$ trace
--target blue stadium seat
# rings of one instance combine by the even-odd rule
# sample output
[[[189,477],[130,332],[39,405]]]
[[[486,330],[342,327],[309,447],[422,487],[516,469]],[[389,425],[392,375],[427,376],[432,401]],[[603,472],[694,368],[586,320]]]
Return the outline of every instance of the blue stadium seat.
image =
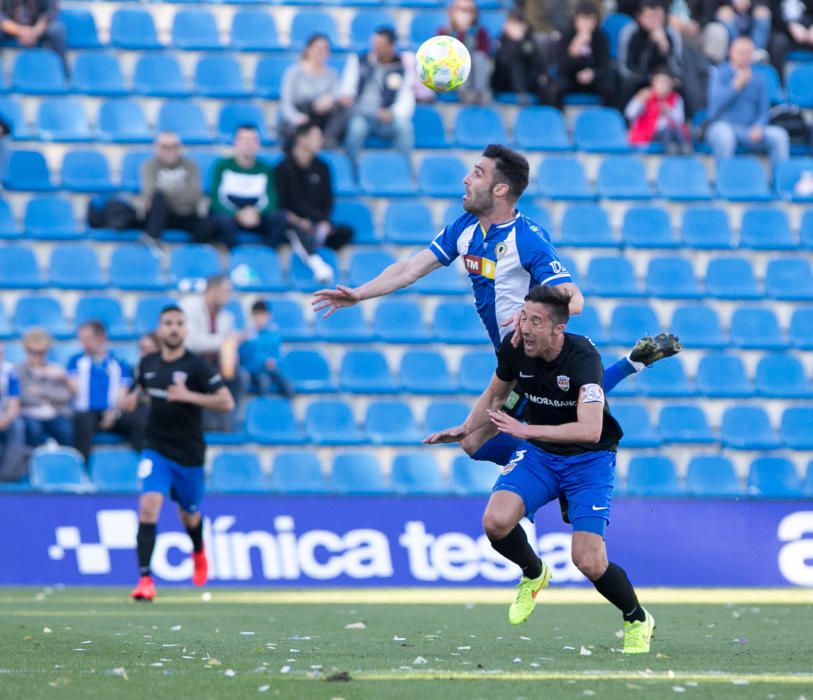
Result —
[[[245,419],[246,431],[253,441],[263,444],[273,445],[278,444],[288,445],[306,443],[305,437],[297,424],[292,409],[291,404],[287,399],[275,397],[258,397],[247,402],[245,408]]]
[[[387,267],[397,261],[392,255],[384,250],[363,250],[354,253],[350,261],[347,278],[350,286],[355,287],[365,283],[378,275]]]
[[[562,112],[551,106],[531,106],[518,110],[514,130],[514,137],[517,147],[524,150],[565,151],[572,148]]]
[[[614,12],[608,12],[602,21],[601,28],[607,36],[609,41],[610,57],[614,60],[617,56],[619,37],[622,29],[633,20],[630,16],[624,13]]]
[[[714,297],[721,299],[735,300],[740,299],[757,299],[763,296],[757,288],[756,279],[750,259],[742,257],[727,257],[725,258],[714,258],[709,261],[706,271],[706,286],[709,293]]]
[[[611,406],[611,412],[620,425],[624,433],[620,445],[625,448],[647,448],[660,446],[662,442],[660,437],[651,424],[650,413],[647,407],[643,404],[632,404],[613,402]]]
[[[619,244],[613,232],[606,210],[600,205],[593,203],[578,203],[567,206],[562,217],[560,244],[565,245],[583,247],[607,247],[616,248]]]
[[[13,191],[24,191],[49,192],[56,189],[51,181],[48,166],[42,153],[38,151],[24,150],[14,150],[9,154],[2,185],[7,189]]]
[[[16,93],[40,95],[61,95],[68,92],[68,86],[63,65],[57,54],[47,49],[27,48],[23,51],[19,51],[14,64],[11,82],[11,91]]]
[[[74,97],[50,97],[42,100],[37,111],[37,127],[40,137],[43,141],[87,142],[93,140],[87,115],[82,102]]]
[[[246,87],[243,80],[242,70],[237,60],[229,56],[215,55],[201,57],[196,66],[194,77],[194,85],[197,93],[206,97],[230,99],[235,98],[248,97],[251,93]]]
[[[212,462],[211,472],[208,481],[207,488],[213,492],[230,493],[250,493],[263,492],[270,489],[257,456],[253,452],[245,451],[225,451],[218,454]]]
[[[215,249],[207,244],[189,244],[181,247],[176,247],[172,250],[169,263],[170,274],[177,285],[184,280],[201,280],[222,272],[219,258]]]
[[[120,185],[121,189],[127,192],[140,192],[140,169],[144,162],[153,156],[152,152],[144,150],[129,150],[124,156],[121,162],[121,178]]]
[[[797,65],[790,73],[787,84],[788,88],[788,100],[791,104],[795,104],[805,109],[813,108],[813,65]]]
[[[644,496],[676,496],[683,495],[684,491],[678,479],[675,465],[667,456],[636,456],[631,459],[628,467],[626,492],[631,495]]]
[[[341,310],[327,318],[323,318],[320,312],[315,319],[314,333],[320,340],[333,342],[350,343],[364,343],[373,341],[374,337],[359,307],[357,306]]]
[[[773,198],[768,185],[766,174],[759,160],[751,156],[740,156],[721,160],[717,163],[717,177],[716,184],[719,197],[733,201],[768,201]]]
[[[375,30],[381,27],[396,27],[396,22],[394,16],[389,12],[381,10],[364,10],[356,12],[351,21],[349,31],[349,50],[358,53],[365,53],[369,50],[370,42],[370,38],[373,34]]]
[[[282,76],[286,68],[294,62],[290,56],[286,55],[279,56],[273,55],[271,56],[263,56],[257,63],[255,67],[254,80],[254,92],[256,96],[275,100],[279,99]]]
[[[81,290],[100,289],[106,286],[102,279],[100,267],[95,248],[89,245],[82,244],[56,245],[50,253],[49,272],[49,285],[63,289],[76,289]]]
[[[600,163],[597,180],[597,191],[601,197],[614,200],[649,200],[652,196],[652,192],[646,177],[643,161],[635,156],[608,156]]]
[[[397,386],[394,380],[385,355],[379,351],[369,350],[348,350],[343,356],[339,371],[339,386],[341,390],[353,393],[393,393],[397,391]]]
[[[458,381],[461,391],[466,393],[479,394],[486,388],[496,368],[497,363],[493,351],[472,351],[464,354],[461,358],[458,373]]]
[[[432,150],[448,148],[449,144],[446,135],[442,115],[431,106],[418,104],[413,114],[413,125],[415,137],[415,148]]]
[[[342,401],[323,401],[311,402],[306,409],[305,422],[305,429],[310,440],[318,445],[357,445],[364,444],[369,441],[364,434],[357,426],[349,405]]]
[[[638,391],[646,396],[667,398],[672,397],[695,397],[695,392],[688,379],[681,359],[679,357],[656,363],[638,376],[637,381]]]
[[[604,328],[602,323],[595,308],[591,306],[586,306],[580,314],[571,317],[567,327],[568,332],[586,336],[592,340],[595,345],[603,345],[609,342],[608,334]]]
[[[287,352],[280,362],[280,372],[293,386],[297,393],[330,393],[335,392],[337,388],[331,378],[330,368],[324,355],[318,350],[295,349]]]
[[[813,201],[813,194],[796,193],[795,186],[804,171],[813,171],[813,158],[809,157],[804,158],[792,158],[786,161],[782,161],[775,164],[775,173],[774,177],[776,190],[780,198],[791,201],[800,202],[809,202]]]
[[[187,156],[197,164],[204,192],[207,192],[211,187],[211,180],[215,164],[221,157],[218,151],[202,150],[195,149],[187,152]],[[223,110],[227,109],[225,105]]]
[[[750,397],[755,393],[753,387],[747,376],[742,360],[735,355],[720,353],[710,353],[701,358],[697,369],[696,382],[698,393],[711,398],[739,398]]]
[[[377,197],[414,196],[416,192],[416,186],[408,159],[401,153],[387,151],[363,153],[359,160],[359,184],[362,192],[368,195]]]
[[[785,409],[780,422],[780,433],[782,441],[786,447],[797,450],[813,450],[813,408],[806,406],[793,406]]]
[[[32,248],[24,244],[12,244],[1,247],[2,255],[0,255],[0,289],[30,289],[43,287],[43,283],[36,257]]]
[[[398,493],[407,494],[418,494],[425,493],[430,494],[447,492],[442,478],[440,469],[433,455],[425,451],[417,452],[404,453],[396,455],[392,462],[391,481],[393,490]]]
[[[0,114],[9,126],[13,138],[20,140],[24,140],[30,138],[30,132],[23,112],[21,103],[16,98],[8,96],[0,96]]]
[[[561,156],[545,158],[541,163],[537,173],[538,189],[540,194],[553,200],[594,200],[597,196],[589,184],[581,162],[577,157]]]
[[[118,59],[113,52],[97,52],[79,53],[73,67],[72,79],[75,89],[81,93],[94,96],[122,96],[128,94],[129,90],[125,85]]]
[[[157,329],[160,312],[165,306],[177,304],[177,300],[169,296],[140,296],[136,303],[136,308],[134,316],[134,326],[135,330],[139,335],[153,332]]]
[[[399,377],[400,386],[402,391],[419,394],[450,394],[458,392],[443,354],[433,351],[407,351],[401,358]]]
[[[624,245],[636,248],[676,248],[680,245],[677,237],[672,227],[668,211],[660,206],[630,206],[624,213],[621,230],[621,238]]]
[[[807,465],[806,471],[806,475],[802,487],[803,495],[806,497],[813,497],[813,459]]]
[[[808,209],[803,212],[799,230],[800,239],[802,246],[809,250],[813,250],[813,209]]]
[[[135,66],[133,77],[133,91],[137,94],[153,97],[165,97],[169,98],[186,97],[192,93],[184,78],[177,58],[171,54],[154,53],[154,54],[147,53],[139,56]]]
[[[718,349],[728,346],[728,340],[722,330],[716,310],[708,306],[702,305],[688,305],[675,307],[670,326],[672,332],[680,338],[682,344],[688,348],[711,348]]]
[[[169,100],[162,105],[158,114],[157,129],[161,131],[175,131],[185,144],[209,144],[213,142],[203,113],[199,105],[191,101],[175,100]]]
[[[630,297],[639,296],[640,292],[634,269],[629,259],[622,256],[597,256],[590,259],[587,274],[587,288],[590,294],[612,297]]]
[[[464,106],[457,113],[454,126],[454,139],[458,148],[467,148],[482,149],[490,143],[507,143],[507,135],[499,112],[492,107],[474,106]]]
[[[384,342],[393,343],[404,343],[408,344],[429,342],[431,338],[423,321],[421,308],[418,303],[406,300],[383,300],[375,308],[373,323],[373,332],[377,338]]]
[[[418,187],[424,195],[435,197],[458,197],[462,196],[464,189],[463,181],[468,171],[465,165],[457,156],[449,155],[433,155],[424,157],[419,167],[418,176]]]
[[[328,151],[324,151],[320,155],[328,164],[335,193],[340,196],[355,196],[358,192],[358,188],[352,166],[348,158],[344,153]]]
[[[328,37],[331,46],[335,51],[340,47],[339,34],[333,15],[327,12],[314,10],[299,10],[293,17],[290,28],[290,49],[295,52],[302,49],[309,38],[314,34],[322,34]]]
[[[813,308],[796,308],[792,315],[789,330],[789,337],[792,344],[796,347],[802,349],[809,350],[813,349]]]
[[[622,305],[617,305],[613,310],[609,327],[611,344],[630,345],[635,343],[643,335],[655,336],[661,331],[661,325],[652,307],[645,303],[626,303]]]
[[[661,410],[659,417],[659,425],[658,429],[661,436],[666,443],[679,444],[711,444],[717,441],[708,423],[706,415],[701,407],[696,405],[666,405]]]
[[[767,456],[754,459],[751,463],[747,478],[747,489],[749,494],[762,497],[785,498],[797,498],[801,496],[801,485],[799,475],[793,462],[785,458]]]
[[[698,299],[703,296],[695,275],[691,261],[685,257],[675,255],[650,258],[647,268],[646,281],[646,287],[648,295],[666,299]]]
[[[74,324],[77,328],[83,323],[93,320],[101,321],[107,329],[108,337],[112,340],[133,340],[138,338],[137,334],[130,329],[125,318],[121,303],[118,298],[107,296],[83,295],[78,301],[74,311]]]
[[[21,237],[21,233],[14,219],[14,216],[7,200],[0,199],[0,239],[16,239]]]
[[[141,103],[135,100],[125,99],[116,99],[103,102],[99,108],[98,127],[102,140],[117,143],[131,144],[152,142],[153,136],[148,126]]]
[[[139,491],[139,481],[137,475],[140,456],[135,450],[128,448],[110,448],[102,450],[96,449],[91,455],[88,463],[91,480],[97,491],[107,493],[135,493]]]
[[[444,400],[438,400],[430,402],[426,409],[424,420],[424,428],[426,435],[463,423],[467,417],[470,411],[470,406],[460,401]]]
[[[273,139],[266,130],[265,118],[261,108],[257,105],[245,102],[234,102],[230,101],[224,103],[219,113],[217,123],[217,136],[221,142],[230,144],[233,140],[235,132],[238,126],[249,124],[255,125],[260,135],[261,142],[265,144],[272,143]]]
[[[175,13],[172,24],[171,33],[172,46],[185,50],[202,51],[216,50],[223,48],[213,14],[204,9],[185,9]]]
[[[268,12],[249,9],[241,9],[236,12],[232,19],[230,35],[230,48],[243,51],[274,51],[282,48],[276,24],[273,15]]]
[[[761,357],[756,367],[755,386],[757,394],[768,398],[808,399],[813,398],[813,388],[805,374],[805,370],[801,362],[794,355],[782,354],[770,354]]]
[[[374,401],[368,404],[365,421],[365,429],[373,445],[414,445],[420,443],[424,435],[417,427],[409,402],[398,400]]]
[[[167,288],[167,284],[163,275],[159,258],[151,248],[142,244],[125,243],[117,246],[112,250],[109,266],[109,284],[115,288],[131,291],[159,291]]]
[[[453,295],[466,294],[470,288],[466,278],[462,273],[462,268],[450,263],[451,265],[439,268],[421,279],[410,289],[421,294],[442,295]]]
[[[64,24],[67,35],[67,46],[72,49],[94,49],[102,47],[102,43],[99,39],[97,28],[93,14],[89,10],[74,8],[68,9],[60,7],[58,19]]]
[[[656,184],[657,191],[660,197],[676,201],[705,201],[712,199],[712,191],[709,185],[706,169],[698,157],[690,156],[667,156],[661,159],[658,169]]]
[[[72,192],[85,193],[103,193],[115,191],[108,162],[103,152],[96,150],[87,149],[68,151],[63,158],[60,175],[63,188]]]
[[[30,479],[32,487],[41,491],[54,492],[83,493],[92,491],[92,486],[85,472],[81,455],[74,448],[64,447],[53,449],[41,449],[34,452],[30,464]]]
[[[628,140],[626,123],[621,113],[613,108],[603,108],[588,109],[578,113],[574,123],[574,141],[578,150],[594,153],[598,152],[623,153],[631,150]]]
[[[681,235],[683,243],[686,247],[700,249],[730,249],[735,247],[734,237],[726,210],[715,207],[691,207],[684,210],[681,228]]]
[[[758,250],[787,250],[799,248],[799,244],[792,231],[785,211],[775,207],[767,208],[749,208],[743,214],[740,231],[740,247]]]
[[[470,303],[454,302],[440,302],[435,309],[432,324],[433,332],[439,342],[453,344],[478,344],[488,342],[488,337],[474,306]]]
[[[248,244],[235,247],[231,252],[229,262],[230,278],[235,289],[244,292],[279,292],[287,290],[289,287],[284,278],[280,267],[279,258],[275,250],[263,245]]]
[[[302,308],[295,299],[273,299],[273,312],[274,320],[278,326],[281,332],[283,341],[292,341],[313,340],[313,335],[309,325],[303,315]]]
[[[270,480],[271,487],[275,490],[285,493],[322,493],[326,491],[327,487],[318,457],[314,453],[299,451],[281,452],[275,455]]]
[[[474,460],[466,455],[459,455],[452,461],[451,478],[451,491],[463,495],[486,495],[490,493],[499,474],[498,470],[493,463]]]
[[[389,203],[386,210],[383,225],[383,232],[386,239],[391,242],[399,244],[416,245],[424,245],[437,233],[429,207],[421,201],[416,199],[394,200]]]
[[[779,75],[775,67],[769,64],[761,63],[754,63],[752,68],[755,73],[761,73],[765,78],[768,88],[769,100],[771,105],[775,105],[785,103],[786,99]]]
[[[335,455],[331,471],[331,491],[342,494],[380,494],[385,493],[389,490],[380,464],[374,452],[360,451],[347,451]]]
[[[550,210],[543,204],[533,200],[528,197],[524,197],[519,200],[517,207],[518,211],[545,230],[546,237],[551,240],[554,233],[554,222]]]
[[[733,465],[727,457],[713,455],[699,455],[692,457],[688,465],[686,480],[686,488],[688,495],[708,497],[725,497],[742,495],[743,490]]]
[[[412,49],[416,49],[429,37],[436,35],[438,31],[447,21],[447,15],[443,10],[439,9],[436,2],[421,2],[421,5],[425,8],[419,12],[413,12],[410,22],[409,33],[409,44]],[[399,0],[394,4],[410,4]]]
[[[376,245],[381,242],[380,232],[376,229],[370,208],[365,202],[358,200],[339,200],[335,204],[331,221],[337,224],[343,224],[353,228],[353,243],[357,245],[364,245],[369,244]]]
[[[114,12],[111,20],[110,33],[110,40],[113,45],[119,48],[133,50],[156,49],[163,47],[158,38],[154,22],[151,13],[141,8],[136,9],[122,8]]]
[[[43,196],[30,198],[26,205],[23,226],[28,237],[40,239],[74,239],[79,236],[71,203],[67,198],[55,196]]]
[[[773,310],[769,308],[749,307],[738,307],[733,313],[730,325],[730,329],[732,345],[743,349],[780,350],[785,348],[787,344],[780,329],[777,318]]]
[[[754,450],[767,450],[780,448],[781,444],[765,410],[757,406],[729,406],[723,414],[720,433],[723,446],[733,449]]]

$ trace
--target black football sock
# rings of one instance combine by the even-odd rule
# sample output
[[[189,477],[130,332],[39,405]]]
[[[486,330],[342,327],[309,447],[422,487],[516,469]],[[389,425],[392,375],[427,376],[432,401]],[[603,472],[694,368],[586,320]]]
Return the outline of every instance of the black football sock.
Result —
[[[619,566],[611,562],[603,575],[592,583],[598,592],[622,612],[624,620],[629,622],[638,621],[644,621],[645,617],[644,611],[639,603],[634,589],[625,571]]]
[[[192,540],[194,553],[198,553],[202,552],[204,548],[203,533],[203,520],[201,518],[196,526],[189,528],[187,526],[187,532]]]
[[[137,534],[137,548],[139,568],[141,576],[148,576],[151,574],[150,563],[155,544],[156,536],[156,524],[140,522]]]
[[[541,561],[529,543],[525,531],[520,525],[516,525],[514,529],[504,538],[491,542],[492,547],[504,557],[520,566],[525,577],[532,579],[539,577],[542,572]]]

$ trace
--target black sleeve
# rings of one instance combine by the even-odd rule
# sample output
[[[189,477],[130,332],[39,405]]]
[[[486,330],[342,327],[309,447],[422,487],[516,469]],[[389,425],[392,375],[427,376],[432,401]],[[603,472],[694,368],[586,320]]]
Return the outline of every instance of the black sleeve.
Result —
[[[197,362],[195,368],[195,373],[200,393],[212,394],[226,385],[219,371],[214,368],[211,364],[201,357],[197,357]]]
[[[501,381],[508,382],[515,380],[517,376],[517,367],[516,363],[517,351],[511,344],[511,334],[509,333],[503,340],[497,353],[497,367],[495,371],[496,375]]]
[[[146,385],[144,380],[145,368],[145,358],[141,358],[139,362],[132,386],[131,392],[138,388],[146,389]]]
[[[322,191],[318,207],[322,211],[322,220],[329,220],[333,212],[334,202],[333,184],[329,168],[325,162],[317,157],[315,162],[319,168],[321,173]]]
[[[274,169],[274,177],[278,198],[278,208],[290,211],[295,211],[295,207],[293,199],[293,194],[291,190],[291,179],[286,158],[276,165]]]
[[[608,72],[610,61],[609,41],[607,35],[601,28],[597,28],[593,34],[591,45],[593,55],[594,69],[597,82],[602,82]]]
[[[596,384],[602,387],[603,381],[603,369],[600,356],[597,351],[590,352],[584,351],[575,355],[571,369],[571,379],[574,385],[577,389],[588,384]]]

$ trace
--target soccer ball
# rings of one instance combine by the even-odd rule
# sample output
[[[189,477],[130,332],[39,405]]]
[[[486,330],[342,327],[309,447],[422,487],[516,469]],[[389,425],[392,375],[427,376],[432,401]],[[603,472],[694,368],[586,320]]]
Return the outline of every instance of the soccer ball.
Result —
[[[416,54],[416,69],[420,82],[429,88],[437,92],[445,92],[453,90],[459,87],[465,82],[469,75],[471,67],[471,57],[465,45],[455,38],[450,36],[441,35],[430,38],[421,45]]]

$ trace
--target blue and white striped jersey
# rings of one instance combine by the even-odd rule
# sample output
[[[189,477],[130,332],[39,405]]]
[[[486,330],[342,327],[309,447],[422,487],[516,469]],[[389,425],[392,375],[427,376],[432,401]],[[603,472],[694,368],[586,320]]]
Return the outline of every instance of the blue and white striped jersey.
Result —
[[[531,287],[540,284],[555,285],[572,281],[571,275],[560,261],[546,231],[517,211],[514,218],[484,231],[475,215],[466,213],[442,229],[432,242],[429,248],[444,266],[448,266],[459,256],[463,256],[463,261],[474,291],[476,309],[484,324],[495,349],[499,348],[501,340],[510,330],[510,326],[504,326],[523,305],[524,299]]]
[[[68,374],[77,381],[77,394],[74,400],[74,409],[82,412],[93,411],[102,411],[116,407],[120,388],[128,388],[132,385],[133,375],[130,366],[125,362],[117,358],[110,352],[98,360],[84,353],[79,353],[71,357],[67,366]]]

